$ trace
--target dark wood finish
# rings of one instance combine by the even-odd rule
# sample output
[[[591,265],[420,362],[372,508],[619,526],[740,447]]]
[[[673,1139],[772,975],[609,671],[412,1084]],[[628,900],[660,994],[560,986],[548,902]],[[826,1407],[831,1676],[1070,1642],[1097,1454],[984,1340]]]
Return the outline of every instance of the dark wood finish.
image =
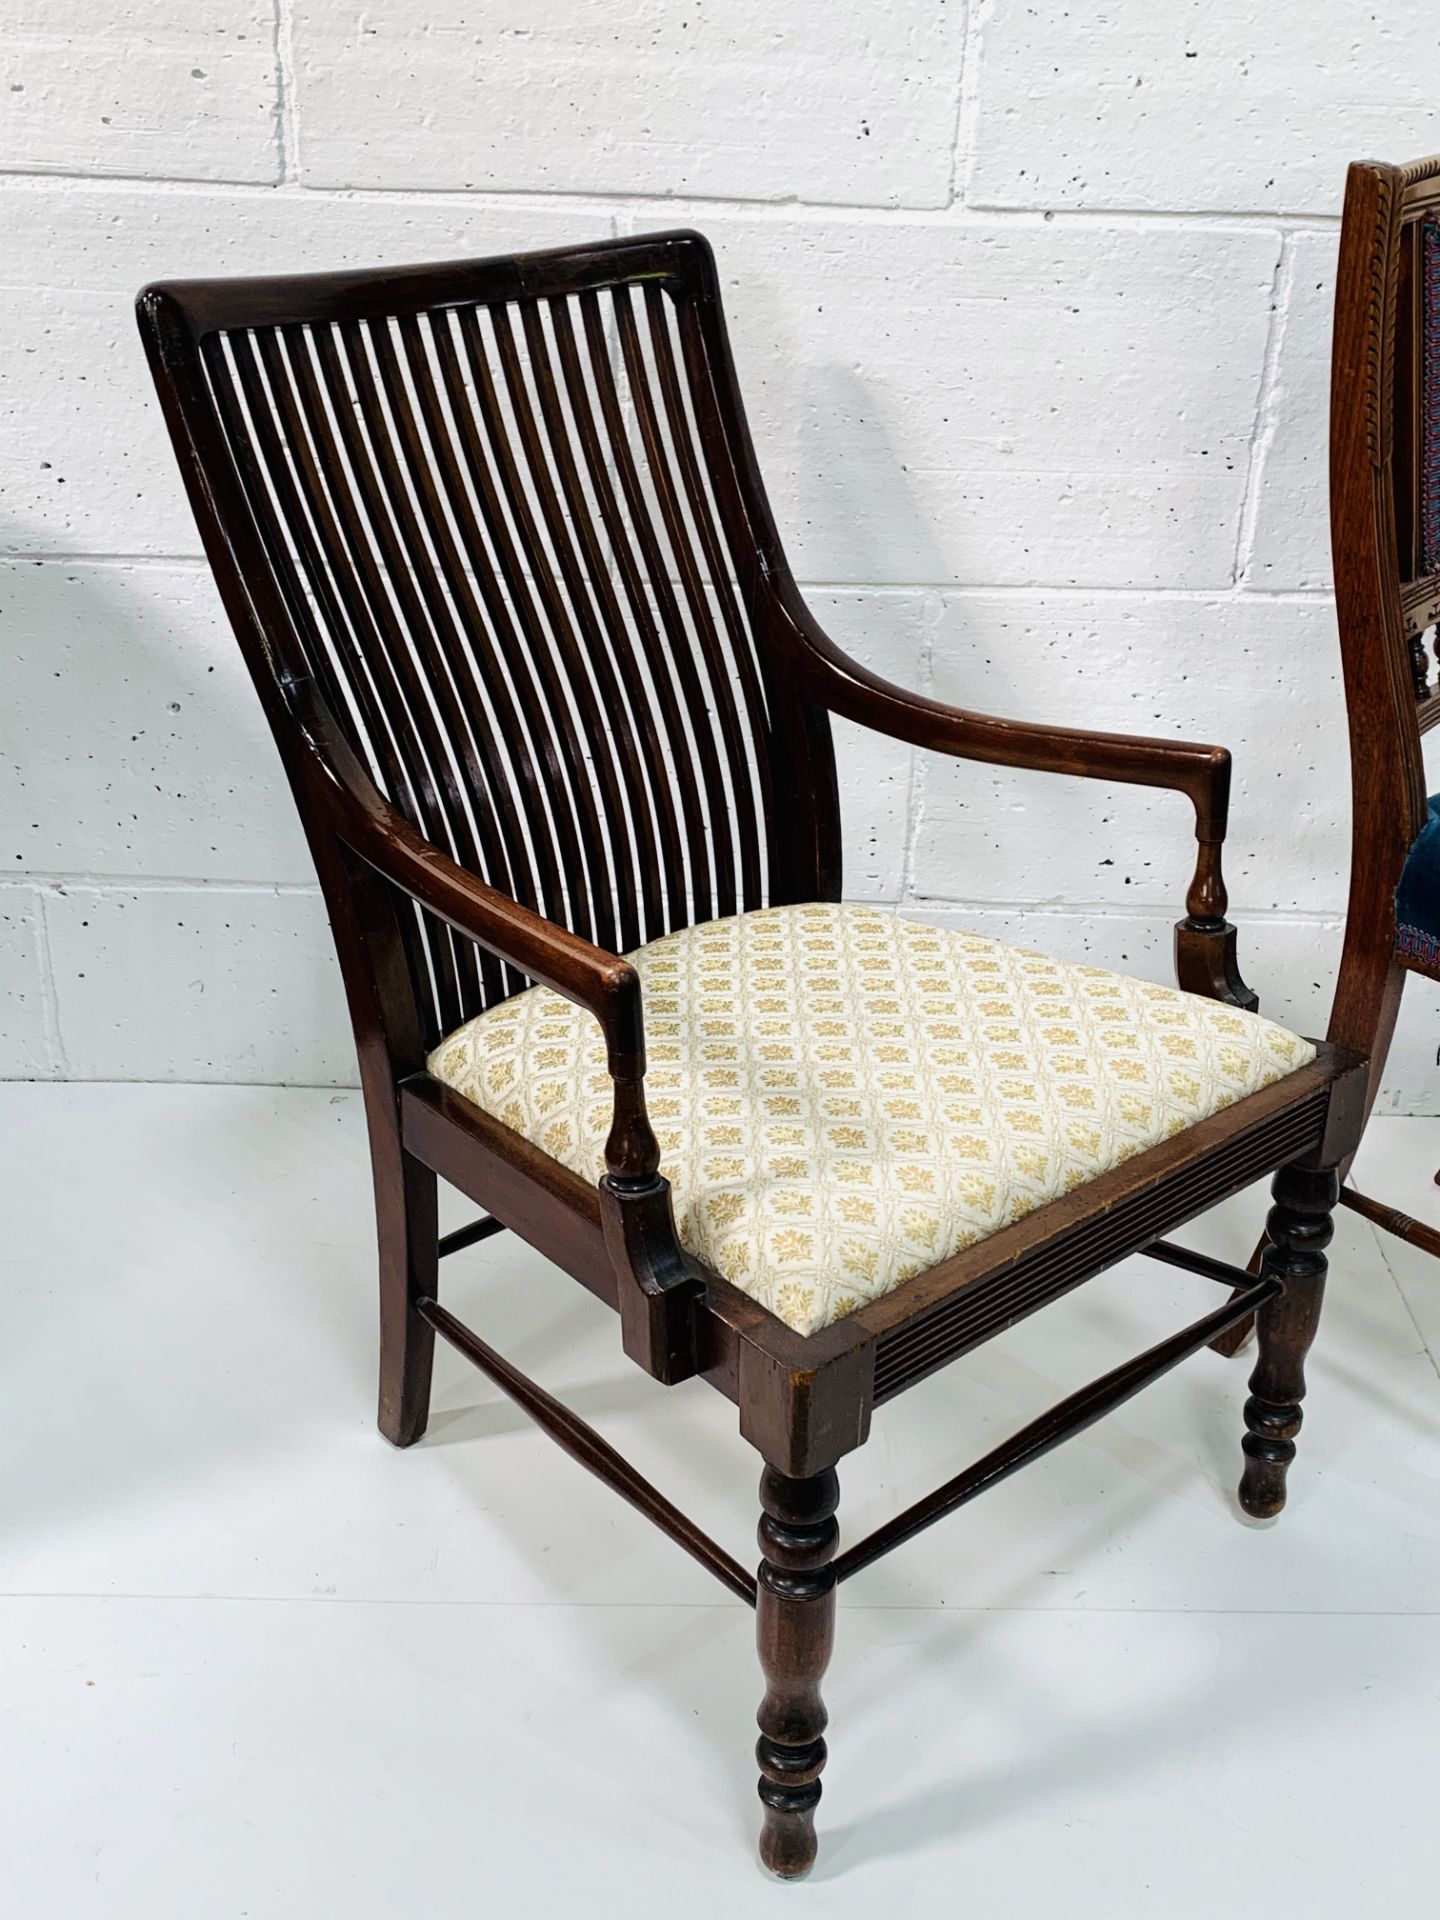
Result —
[[[379,1426],[387,1438],[401,1448],[412,1444],[423,1435],[427,1423],[433,1355],[433,1334],[417,1307],[420,1298],[432,1296],[437,1286],[439,1250],[435,1173],[402,1149],[397,1155],[374,1155],[380,1272],[381,1313]]]
[[[1306,1385],[1303,1365],[1317,1330],[1328,1264],[1325,1251],[1333,1235],[1333,1214],[1339,1183],[1335,1169],[1282,1168],[1273,1183],[1274,1204],[1267,1218],[1267,1245],[1261,1274],[1281,1282],[1281,1290],[1257,1312],[1259,1353],[1245,1407],[1244,1470],[1238,1494],[1242,1507],[1256,1519],[1278,1514],[1285,1504],[1287,1470],[1295,1455]]]
[[[448,1088],[426,1077],[404,1081],[399,1089],[400,1125],[407,1150],[613,1307],[618,1299],[616,1278],[599,1221],[598,1191]]]
[[[483,1216],[463,1227],[441,1237],[437,1252],[442,1259],[453,1253],[479,1243],[504,1230],[503,1223],[488,1216]]]
[[[1357,161],[1347,172],[1334,312],[1330,425],[1330,518],[1338,623],[1347,704],[1352,812],[1351,871],[1344,942],[1327,1037],[1369,1059],[1364,1113],[1368,1114],[1379,1091],[1408,970],[1396,947],[1395,893],[1407,855],[1427,816],[1421,735],[1440,720],[1440,699],[1433,698],[1422,636],[1440,621],[1440,579],[1419,576],[1419,499],[1421,320],[1415,256],[1418,221],[1440,207],[1440,156],[1403,166]],[[1365,1217],[1427,1251],[1436,1252],[1440,1237],[1374,1202]],[[1251,1329],[1242,1321],[1215,1345],[1226,1356],[1239,1352]]]
[[[700,1341],[697,1316],[704,1285],[702,1270],[678,1244],[668,1183],[657,1171],[646,1180],[625,1182],[608,1173],[599,1184],[601,1225],[617,1280],[617,1302],[624,1351],[662,1384],[673,1384],[699,1372]]]
[[[1323,1132],[1327,1096],[1322,1089],[1292,1105],[1298,1086],[1266,1112],[1268,1089],[1229,1110],[1230,1127],[1216,1126],[1223,1114],[1134,1159],[908,1284],[913,1300],[903,1304],[899,1290],[851,1317],[879,1333],[874,1398],[882,1402],[1025,1316],[1171,1231],[1285,1161],[1315,1152]],[[1328,1052],[1311,1070],[1319,1081],[1343,1071],[1342,1060]],[[1259,1109],[1247,1126],[1243,1108]],[[984,1248],[991,1249],[988,1259],[973,1258]]]
[[[1417,219],[1440,195],[1440,159],[1403,168],[1362,161],[1349,168],[1336,291],[1331,398],[1330,500],[1337,610],[1350,730],[1352,801],[1352,860],[1345,940],[1328,1037],[1370,1057],[1369,1100],[1377,1093],[1399,1005],[1404,976],[1395,954],[1394,894],[1406,856],[1426,817],[1425,781],[1410,640],[1414,619],[1434,598],[1434,583],[1414,580],[1414,509],[1420,391],[1417,377],[1416,276],[1411,271]]]
[[[761,1477],[761,1517],[758,1536],[763,1555],[758,1572],[757,1643],[766,1689],[758,1713],[759,1796],[765,1810],[760,1845],[761,1862],[780,1878],[798,1878],[810,1869],[817,1853],[813,1814],[822,1794],[820,1779],[827,1757],[824,1733],[828,1718],[819,1688],[833,1648],[835,1612],[838,1479],[833,1469],[805,1479],[792,1479],[767,1466]]]
[[[1233,1264],[1199,1252],[1163,1241],[1156,1241],[1142,1250],[1147,1257],[1215,1280],[1237,1290],[1244,1290],[1253,1284],[1254,1275],[1249,1270],[1236,1268]]]
[[[1416,256],[1420,222],[1440,212],[1440,156],[1398,167],[1357,160],[1347,180],[1334,311],[1334,368],[1331,387],[1331,538],[1350,731],[1352,846],[1346,939],[1331,1014],[1331,1038],[1370,1054],[1368,1109],[1379,1089],[1408,970],[1396,948],[1394,896],[1409,847],[1428,818],[1421,736],[1440,719],[1440,699],[1433,698],[1423,636],[1440,622],[1440,580],[1422,573],[1419,534],[1419,458],[1421,454],[1421,303]],[[1346,1203],[1381,1228],[1432,1254],[1440,1254],[1440,1234],[1397,1211],[1346,1193]]]
[[[423,1434],[437,1329],[568,1450],[756,1607],[766,1690],[760,1751],[767,1865],[793,1875],[812,1860],[835,1584],[835,1463],[866,1440],[874,1406],[1237,1189],[1287,1163],[1335,1164],[1353,1149],[1364,1049],[1326,1045],[1314,1064],[1132,1160],[811,1337],[800,1336],[681,1248],[645,1098],[645,1007],[629,951],[669,931],[769,904],[839,899],[842,879],[831,713],[926,749],[990,763],[1175,791],[1191,805],[1197,852],[1175,950],[1181,985],[1245,1007],[1221,870],[1231,766],[1221,747],[1056,728],[952,708],[884,681],[845,656],[816,623],[787,568],[745,425],[711,253],[699,235],[674,232],[532,255],[381,271],[152,286],[140,296],[140,326],[204,544],[293,787],[329,912],[356,1038],[374,1167],[381,1270],[381,1428],[402,1446]],[[756,1583],[597,1436],[437,1304],[438,1259],[504,1228],[518,1234],[618,1312],[624,1350],[660,1383],[698,1375],[736,1403],[739,1430],[764,1458],[761,1570]],[[603,1179],[593,1186],[426,1074],[428,1050],[458,1023],[538,981],[585,1009],[601,1028],[614,1097]],[[1101,1413],[1194,1343],[1193,1327],[1069,1401],[1016,1443],[1012,1467]],[[485,1216],[439,1239],[436,1176],[464,1191]],[[928,1512],[995,1471],[993,1458],[914,1510]],[[1289,1254],[1263,1284],[1309,1280]]]
[[[1362,1194],[1349,1185],[1340,1192],[1339,1202],[1392,1235],[1435,1257],[1440,1258],[1440,1232],[1383,1203]]]

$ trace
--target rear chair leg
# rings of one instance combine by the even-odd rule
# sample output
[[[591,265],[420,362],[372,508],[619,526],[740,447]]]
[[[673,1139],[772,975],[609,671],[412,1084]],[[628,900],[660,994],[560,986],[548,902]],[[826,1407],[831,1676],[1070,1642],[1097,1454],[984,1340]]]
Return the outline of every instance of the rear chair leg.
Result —
[[[392,1151],[375,1150],[374,1160],[380,1287],[380,1375],[378,1423],[382,1434],[396,1445],[405,1448],[423,1437],[428,1419],[434,1344],[433,1328],[414,1310],[416,1299],[436,1296],[438,1283],[438,1212],[436,1175],[397,1144]]]
[[[1257,1316],[1258,1358],[1245,1408],[1244,1471],[1239,1490],[1240,1504],[1252,1517],[1267,1518],[1280,1513],[1286,1501],[1286,1472],[1295,1455],[1305,1389],[1304,1364],[1318,1325],[1328,1264],[1325,1253],[1333,1232],[1332,1214],[1340,1188],[1337,1171],[1289,1166],[1275,1174],[1263,1269],[1284,1280],[1285,1291],[1260,1309]]]
[[[840,1491],[833,1468],[810,1478],[790,1478],[766,1466],[761,1479],[762,1516],[758,1536],[764,1556],[758,1569],[757,1644],[767,1688],[757,1716],[761,1732],[756,1751],[761,1774],[758,1789],[765,1811],[759,1850],[762,1863],[777,1876],[794,1879],[808,1872],[816,1857],[814,1810],[821,1796],[820,1775],[827,1757],[823,1734],[828,1720],[819,1687],[833,1647],[836,1582],[832,1561],[839,1531],[834,1516]]]

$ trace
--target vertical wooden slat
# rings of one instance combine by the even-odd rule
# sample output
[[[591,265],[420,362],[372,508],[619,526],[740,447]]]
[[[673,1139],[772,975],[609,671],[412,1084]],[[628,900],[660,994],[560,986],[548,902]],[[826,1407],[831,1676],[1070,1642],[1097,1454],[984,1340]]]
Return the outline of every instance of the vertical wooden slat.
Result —
[[[556,666],[556,649],[566,661],[576,659],[579,651],[570,617],[542,539],[498,397],[475,310],[462,307],[456,314],[475,398],[518,547],[546,621],[546,629],[534,634],[534,660],[545,692],[548,715],[558,743],[557,762],[574,799],[578,844],[567,872],[571,922],[576,931],[593,937],[595,905],[591,895],[591,875],[605,872],[605,842],[594,790],[585,773],[585,758],[569,698]]]
[[[708,620],[697,627],[711,682],[712,697],[726,751],[742,866],[742,907],[757,908],[762,900],[760,832],[741,716],[735,701],[735,682],[738,678],[750,704],[750,722],[753,729],[759,701],[749,634],[720,545],[695,456],[669,330],[666,293],[652,283],[644,291],[652,348],[676,460],[712,587],[730,645],[730,661],[726,660],[720,641]]]
[[[608,715],[627,795],[635,867],[638,871],[639,901],[629,860],[621,860],[617,876],[623,944],[634,948],[661,928],[661,894],[654,797],[646,778],[632,707],[624,683],[624,663],[631,654],[631,644],[591,506],[586,496],[537,304],[526,302],[523,315],[531,366],[556,469],[600,617],[592,660],[599,694]],[[562,299],[550,302],[551,324],[564,371],[574,433],[584,442],[587,431],[593,434],[593,420],[584,391],[577,394],[573,379],[579,371],[567,302]],[[657,787],[669,796],[663,780]]]
[[[318,664],[326,654],[308,606],[301,619],[298,612],[305,600],[288,560],[286,536],[270,505],[263,460],[270,428],[267,400],[258,390],[258,377],[248,335],[236,332],[227,341],[244,389],[248,386],[255,400],[247,419],[242,410],[219,341],[209,343],[206,359],[212,390],[276,578],[297,620],[297,629],[323,683]],[[397,733],[382,694],[378,704],[367,705],[368,733],[394,788],[390,796],[403,807],[407,799],[417,825],[427,836],[443,838],[443,817],[435,785],[425,761],[411,753],[407,730]],[[460,1002],[449,931],[430,921],[423,928],[424,964],[422,977],[419,955],[410,947],[412,971],[434,1026],[441,1028]],[[287,499],[287,520],[299,525],[304,518]],[[363,699],[364,679],[350,681],[358,700]],[[327,636],[338,643],[345,630],[343,621]],[[382,660],[378,649],[371,658]]]
[[[677,647],[685,645],[684,626],[669,583],[668,572],[651,522],[625,424],[597,298],[588,292],[580,298],[592,374],[623,503],[645,573],[635,568],[632,604],[659,716],[658,738],[668,750],[670,776],[678,796],[686,833],[680,874],[668,874],[668,923],[674,928],[712,917],[704,799],[695,775],[699,755],[692,751],[670,667]],[[651,609],[647,583],[664,629],[664,641]],[[617,555],[633,554],[628,535],[617,549]]]
[[[840,899],[842,884],[839,803],[829,715],[805,694],[775,643],[791,622],[777,587],[785,566],[737,396],[722,313],[713,288],[678,305],[679,332],[691,401],[706,457],[706,476],[725,536],[733,573],[757,641],[755,661],[767,717],[762,765],[775,795],[767,848],[767,898],[773,903]]]
[[[349,322],[350,338],[342,341],[341,328],[318,327],[309,334],[319,378],[303,381],[301,391],[310,403],[307,421],[322,453],[322,465],[346,545],[364,586],[381,647],[391,669],[388,710],[393,728],[409,730],[427,766],[443,828],[433,836],[446,851],[463,860],[461,847],[471,843],[456,771],[432,706],[431,690],[419,668],[414,644],[423,639],[427,655],[433,656],[434,642],[425,608],[413,584],[363,419],[366,381],[355,365],[353,324]],[[473,968],[473,948],[464,943],[452,966],[456,980],[439,982],[444,1020],[449,1022],[452,998],[462,1013],[469,997],[461,990],[467,964]],[[356,379],[356,402],[351,403],[347,373]]]
[[[401,727],[398,739],[391,734],[392,719],[406,712],[406,702],[349,545],[341,530],[331,489],[340,480],[336,463],[311,436],[312,421],[329,433],[315,380],[306,328],[293,326],[257,334],[257,346],[297,481],[317,534],[316,561],[322,565],[347,617],[328,626],[330,642],[344,666],[348,682],[366,693],[367,730],[373,724],[408,768],[424,762],[423,743],[412,731]],[[486,995],[500,992],[505,974],[493,957],[477,951],[474,956]],[[432,948],[448,931],[452,949],[458,937],[415,909]],[[318,597],[324,590],[318,574],[313,584]],[[409,920],[409,910],[401,908],[402,919]],[[435,1024],[443,1024],[436,1008]]]
[[[543,694],[529,660],[534,618],[527,586],[503,527],[484,449],[477,434],[448,318],[440,315],[401,321],[402,340],[460,543],[482,599],[489,626],[478,624],[472,642],[502,736],[500,745],[510,764],[517,816],[524,821],[529,856],[538,881],[540,910],[563,920],[565,906],[558,848],[574,841],[569,802]],[[432,376],[427,341],[452,408],[449,422]],[[485,526],[483,531],[465,479],[468,474]],[[516,621],[526,621],[524,641]]]
[[[727,915],[736,912],[735,864],[729,809],[708,703],[698,675],[693,640],[709,653],[716,647],[713,622],[695,558],[684,528],[635,323],[628,285],[611,290],[632,403],[669,548],[681,581],[690,616],[689,624],[683,619],[669,589],[669,578],[662,559],[651,584],[662,604],[674,610],[671,631],[674,665],[683,691],[704,784],[716,883],[716,914]]]
[[[633,864],[629,852],[628,811],[621,796],[611,739],[607,735],[591,674],[601,675],[608,651],[592,594],[598,599],[605,569],[585,569],[565,518],[550,470],[550,460],[560,463],[567,443],[557,406],[545,417],[549,429],[548,446],[540,431],[522,370],[508,313],[503,307],[492,310],[491,321],[513,414],[532,486],[579,630],[566,622],[555,636],[577,706],[609,827],[608,842],[613,858],[613,883],[627,928],[637,929]],[[544,360],[545,346],[535,303],[525,300],[520,307],[534,379],[542,378],[536,363],[537,352]],[[576,538],[580,538],[590,516],[577,490],[567,493]],[[611,941],[615,937],[613,912],[607,899],[603,915]],[[611,717],[623,726],[623,709]]]
[[[485,646],[485,622],[468,568],[452,533],[437,482],[438,448],[422,433],[402,375],[388,323],[380,321],[368,329],[387,402],[424,527],[438,560],[438,573],[422,549],[414,554],[417,578],[423,586],[453,694],[442,684],[446,718],[462,740],[466,770],[485,824],[486,856],[494,882],[524,904],[533,905],[534,892],[523,840],[513,834],[492,857],[488,846],[497,807],[502,813],[514,805],[507,763],[498,752],[499,732],[491,725],[474,672],[473,648]],[[514,709],[498,679],[490,688],[502,731],[513,731]]]
[[[433,763],[438,744],[419,735],[409,718],[416,690],[405,690],[407,656],[365,532],[363,514],[350,491],[321,396],[306,328],[282,328],[277,343],[258,336],[292,461],[335,592],[343,603],[350,629],[338,623],[328,635],[355,686],[369,685],[373,723],[403,764],[416,804],[416,825],[443,846],[448,844],[448,824]],[[454,933],[426,916],[423,931],[431,957],[436,996],[431,1025],[443,1031],[453,1005],[465,1005],[464,983],[473,960],[458,970]]]
[[[688,832],[699,815],[693,785],[676,785],[664,758],[665,744],[677,751],[684,737],[663,659],[663,649],[611,474],[610,460],[624,483],[619,453],[608,450],[597,428],[591,397],[599,404],[602,424],[612,447],[615,428],[624,429],[610,374],[602,322],[596,296],[586,292],[577,299],[593,387],[586,383],[567,308],[556,305],[557,335],[570,398],[588,474],[624,593],[635,643],[620,642],[619,667],[650,774],[658,831],[657,856],[661,864],[666,903],[659,919],[651,917],[649,939],[687,922],[687,864],[676,797]],[[649,669],[649,688],[641,665]]]
[[[760,907],[770,894],[777,836],[772,760],[776,737],[762,629],[769,593],[755,550],[737,535],[733,476],[718,471],[713,396],[698,384],[692,286],[645,280],[637,308],[630,284],[562,286],[387,315],[377,277],[377,308],[214,335],[206,352],[216,403],[281,592],[320,691],[381,787],[434,844],[520,902],[617,951],[702,919]],[[528,983],[441,923],[422,914],[405,937],[425,1023],[433,1037]]]
[[[464,328],[465,312],[435,318],[433,332],[444,385],[459,438],[461,458],[518,625],[505,631],[514,648],[507,661],[512,685],[526,706],[533,746],[545,775],[544,796],[554,835],[542,857],[563,878],[566,895],[583,901],[587,896],[581,847],[587,835],[579,751],[553,665],[546,630],[503,503],[504,484],[497,485],[498,456],[488,431],[481,433],[479,375],[490,385],[482,341]],[[457,337],[476,385],[468,387],[457,350]],[[550,910],[557,919],[567,919],[567,906],[562,901]]]

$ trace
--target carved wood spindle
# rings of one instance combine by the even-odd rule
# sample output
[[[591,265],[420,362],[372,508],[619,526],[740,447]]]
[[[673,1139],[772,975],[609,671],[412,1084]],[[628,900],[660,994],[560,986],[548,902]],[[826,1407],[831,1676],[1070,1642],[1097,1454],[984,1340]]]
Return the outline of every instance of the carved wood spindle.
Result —
[[[1261,1309],[1257,1316],[1259,1354],[1245,1407],[1244,1470],[1239,1490],[1240,1504],[1252,1517],[1267,1518],[1280,1513],[1286,1501],[1286,1472],[1295,1455],[1306,1386],[1304,1364],[1318,1325],[1328,1264],[1325,1251],[1333,1235],[1333,1212],[1340,1186],[1336,1172],[1291,1166],[1277,1172],[1272,1189],[1275,1203],[1267,1216],[1263,1270],[1283,1278],[1286,1291]]]
[[[1238,970],[1236,928],[1227,921],[1228,898],[1223,878],[1220,841],[1202,839],[1198,841],[1195,871],[1186,898],[1186,918],[1176,925],[1174,954],[1177,983],[1181,989],[1253,1012],[1258,1010],[1258,996],[1246,985]]]
[[[819,1688],[833,1645],[836,1581],[832,1561],[839,1534],[834,1515],[840,1491],[833,1468],[809,1478],[792,1479],[767,1466],[761,1477],[762,1516],[758,1536],[764,1557],[758,1570],[757,1645],[767,1688],[757,1716],[761,1732],[756,1751],[761,1774],[758,1789],[765,1811],[759,1851],[763,1865],[780,1877],[795,1878],[807,1872],[815,1860],[814,1810],[821,1796],[820,1775],[827,1757],[823,1735],[828,1719]]]

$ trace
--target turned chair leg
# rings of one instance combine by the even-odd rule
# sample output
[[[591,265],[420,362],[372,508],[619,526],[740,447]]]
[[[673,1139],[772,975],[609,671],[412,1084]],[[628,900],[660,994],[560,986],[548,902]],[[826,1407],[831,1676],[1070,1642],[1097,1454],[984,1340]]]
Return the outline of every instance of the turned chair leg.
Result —
[[[795,1878],[807,1872],[816,1858],[814,1812],[821,1795],[820,1775],[827,1757],[823,1735],[828,1719],[819,1688],[833,1646],[836,1582],[832,1561],[837,1540],[838,1479],[833,1469],[809,1478],[792,1479],[766,1466],[761,1479],[762,1516],[758,1534],[763,1556],[758,1570],[757,1641],[766,1690],[757,1717],[761,1732],[756,1751],[761,1774],[757,1789],[765,1810],[759,1851],[763,1865],[780,1877]]]
[[[1305,1389],[1304,1363],[1318,1326],[1327,1269],[1325,1250],[1332,1237],[1339,1182],[1337,1172],[1292,1166],[1279,1169],[1272,1186],[1274,1204],[1268,1215],[1263,1270],[1284,1280],[1285,1291],[1258,1310],[1258,1358],[1245,1407],[1244,1470],[1238,1493],[1242,1508],[1256,1518],[1278,1515],[1285,1503],[1287,1470],[1295,1455]]]
[[[403,1448],[422,1438],[428,1421],[434,1342],[433,1328],[414,1310],[416,1299],[436,1296],[438,1283],[438,1208],[436,1175],[396,1144],[392,1152],[373,1148],[380,1286],[380,1374],[378,1423],[383,1436]]]

